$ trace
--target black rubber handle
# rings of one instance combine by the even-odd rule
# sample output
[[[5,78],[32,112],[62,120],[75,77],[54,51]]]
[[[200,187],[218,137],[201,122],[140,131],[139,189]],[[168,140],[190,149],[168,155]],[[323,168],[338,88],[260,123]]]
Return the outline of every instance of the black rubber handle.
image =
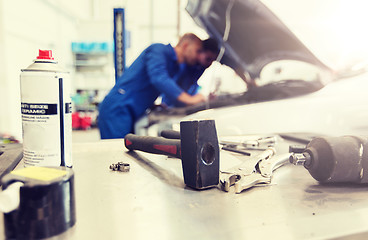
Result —
[[[181,158],[181,147],[180,140],[168,139],[161,137],[144,136],[140,136],[133,134],[127,134],[124,139],[125,147],[130,150],[138,150],[146,152],[155,154],[159,154],[171,156]]]
[[[179,131],[171,130],[162,130],[161,132],[161,136],[168,139],[180,139],[180,133]]]

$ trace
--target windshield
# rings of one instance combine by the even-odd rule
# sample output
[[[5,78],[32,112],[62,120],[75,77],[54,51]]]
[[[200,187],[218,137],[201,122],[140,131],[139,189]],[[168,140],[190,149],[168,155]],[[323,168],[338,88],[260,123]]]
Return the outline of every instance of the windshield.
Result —
[[[265,85],[273,82],[277,82],[289,80],[300,80],[308,82],[316,81],[320,82],[324,85],[332,81],[334,76],[327,71],[316,66],[312,64],[301,61],[293,60],[280,60],[269,63],[265,66],[260,73],[260,77],[257,81],[257,86]]]

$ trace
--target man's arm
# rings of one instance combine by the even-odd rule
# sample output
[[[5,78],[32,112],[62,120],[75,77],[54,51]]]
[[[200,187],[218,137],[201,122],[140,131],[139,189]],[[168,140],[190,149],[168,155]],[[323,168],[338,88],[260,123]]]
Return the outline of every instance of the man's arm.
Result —
[[[162,93],[168,96],[169,98],[176,99],[183,91],[176,83],[174,79],[169,75],[169,71],[167,61],[171,61],[171,57],[166,46],[164,45],[156,45],[149,50],[145,58],[148,77],[149,75],[149,80],[154,87],[162,94]]]
[[[180,88],[176,83],[168,74],[167,65],[166,66],[167,57],[164,53],[161,45],[161,47],[153,49],[148,53],[146,59],[147,63],[148,73],[150,76],[150,81],[160,92],[165,94],[169,97],[177,100],[187,105],[191,105],[205,101],[205,97],[203,95],[199,94],[192,96],[187,93]]]
[[[185,92],[183,92],[178,96],[177,100],[184,103],[188,105],[192,105],[203,102],[206,100],[204,96],[203,95],[199,93],[195,95],[192,96]]]

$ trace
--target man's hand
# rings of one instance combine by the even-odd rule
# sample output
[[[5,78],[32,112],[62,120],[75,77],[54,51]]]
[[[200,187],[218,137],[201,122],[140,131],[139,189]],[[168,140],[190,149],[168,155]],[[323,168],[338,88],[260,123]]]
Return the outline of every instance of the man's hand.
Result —
[[[187,105],[192,105],[206,101],[206,98],[201,94],[197,94],[193,96],[190,95],[184,92],[183,92],[178,96],[177,100],[186,104]]]

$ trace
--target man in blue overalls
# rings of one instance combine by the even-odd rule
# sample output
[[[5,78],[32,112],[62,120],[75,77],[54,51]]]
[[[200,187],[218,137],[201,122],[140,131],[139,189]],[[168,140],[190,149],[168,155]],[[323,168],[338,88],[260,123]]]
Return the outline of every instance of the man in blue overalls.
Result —
[[[206,69],[211,65],[213,61],[215,61],[220,51],[219,46],[216,40],[212,38],[207,39],[202,41],[202,48],[198,58],[198,63],[195,65],[185,65],[186,71],[184,71],[177,80],[177,85],[181,88],[187,93],[191,95],[194,95],[198,93],[199,87],[200,86],[196,83]],[[176,99],[171,98],[163,94],[162,97],[162,104],[168,107],[183,107],[187,105],[181,102]]]
[[[205,101],[205,97],[200,94],[190,95],[177,85],[176,80],[183,72],[188,70],[184,66],[193,66],[197,64],[202,45],[201,40],[194,34],[188,33],[183,36],[175,47],[158,43],[151,45],[143,51],[140,55],[124,73],[99,106],[98,126],[100,130],[101,139],[122,138],[127,134],[133,132],[134,124],[139,118],[145,114],[146,109],[152,106],[157,97],[161,94],[165,94],[170,99],[179,101],[187,105],[196,104]]]

